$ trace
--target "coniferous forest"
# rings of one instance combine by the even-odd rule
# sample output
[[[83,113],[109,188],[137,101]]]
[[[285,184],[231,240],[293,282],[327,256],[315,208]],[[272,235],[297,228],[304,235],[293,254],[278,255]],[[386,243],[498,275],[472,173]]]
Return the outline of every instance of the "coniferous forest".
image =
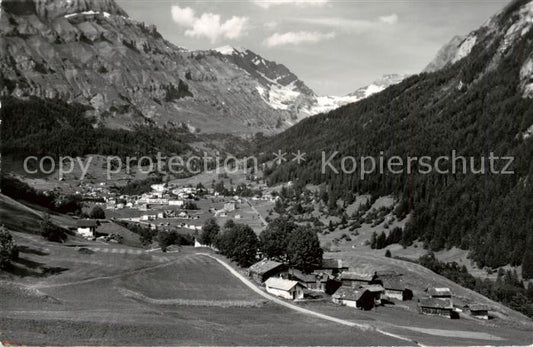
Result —
[[[454,246],[471,250],[472,259],[480,266],[497,267],[509,264],[514,266],[523,265],[524,278],[533,277],[531,263],[533,248],[533,138],[522,135],[533,122],[533,101],[522,95],[520,88],[520,71],[532,47],[533,33],[529,32],[503,56],[495,69],[493,58],[497,53],[501,40],[480,42],[466,58],[437,72],[419,74],[362,101],[303,121],[279,135],[263,139],[257,149],[265,163],[275,158],[272,154],[278,151],[293,153],[299,150],[306,153],[306,161],[300,164],[290,161],[279,165],[275,162],[266,172],[270,184],[292,181],[301,183],[326,184],[329,188],[328,201],[350,200],[355,193],[369,193],[375,196],[394,194],[398,199],[403,216],[412,211],[412,217],[403,232],[403,243],[421,240],[429,250],[436,251]],[[352,174],[334,173],[331,169],[322,174],[322,150],[328,159],[335,151],[340,152],[331,162],[334,167],[340,168],[342,156],[403,157],[450,156],[453,150],[460,156],[477,158],[474,165],[475,172],[480,169],[482,157],[487,161],[491,153],[498,157],[511,156],[515,158],[511,166],[512,175],[481,173],[418,173],[416,163],[412,174],[377,173],[361,178],[358,172]],[[447,162],[442,167],[450,169],[451,163]]]

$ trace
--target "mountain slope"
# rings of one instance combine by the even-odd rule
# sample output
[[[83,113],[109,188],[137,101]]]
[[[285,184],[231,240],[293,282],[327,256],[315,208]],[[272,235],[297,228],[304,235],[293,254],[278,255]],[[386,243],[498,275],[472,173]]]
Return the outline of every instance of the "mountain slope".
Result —
[[[361,99],[363,95],[350,95],[343,97],[319,97],[285,66],[265,59],[249,50],[222,46],[219,50],[191,51],[176,46],[165,40],[154,27],[131,19],[113,0],[76,0],[62,1],[40,0],[3,0],[0,21],[0,57],[1,85],[0,92],[2,96],[53,98],[89,105],[93,109],[86,114],[96,117],[100,126],[131,129],[140,123],[173,128],[186,124],[194,131],[248,134],[260,131],[271,133],[278,132],[308,116],[327,111]]]
[[[154,124],[161,127],[174,127],[186,122],[193,128],[209,132],[252,133],[257,131],[276,132],[292,123],[297,117],[295,108],[272,108],[257,90],[270,87],[270,76],[279,72],[288,76],[279,81],[286,84],[293,82],[309,97],[315,94],[283,66],[270,62],[264,67],[242,69],[244,63],[215,51],[190,51],[175,46],[162,38],[155,28],[133,20],[112,0],[99,1],[95,0],[52,1],[38,0],[3,0],[0,22],[0,67],[2,74],[1,94],[22,97],[31,95],[43,98],[56,98],[89,105],[94,109],[87,114],[97,117],[102,126],[117,128],[131,128],[138,124]],[[248,50],[246,54],[263,60]]]
[[[287,181],[306,183],[326,183],[331,187],[327,195],[330,205],[339,198],[349,199],[353,193],[396,194],[400,200],[399,215],[404,216],[410,209],[414,216],[403,233],[403,242],[407,244],[416,239],[422,240],[429,249],[437,250],[454,246],[472,250],[472,258],[481,266],[497,267],[509,264],[517,266],[530,259],[533,248],[533,220],[529,217],[533,206],[533,165],[533,145],[529,130],[533,125],[533,103],[531,94],[533,46],[533,3],[529,1],[515,1],[468,37],[475,37],[475,43],[455,63],[451,61],[435,72],[413,76],[379,94],[327,114],[308,119],[279,135],[269,139],[259,147],[264,154],[280,150],[293,153],[300,149],[308,155],[302,166],[292,162],[271,168],[268,179],[272,183]],[[324,150],[326,160],[336,151],[340,152],[331,162],[335,168],[340,169],[342,156],[373,156],[378,160],[382,152],[385,160],[396,155],[402,158],[429,156],[433,159],[456,151],[458,156],[472,157],[477,171],[481,161],[492,152],[498,157],[511,156],[515,158],[512,167],[514,174],[510,175],[464,173],[430,174],[417,173],[421,166],[415,163],[412,175],[404,169],[401,174],[387,173],[366,175],[362,180],[359,173],[336,173],[328,169],[322,172]],[[444,169],[450,169],[451,162],[444,162]],[[523,274],[533,278],[524,268]],[[265,154],[265,161],[273,158]],[[499,171],[504,163],[500,162]]]

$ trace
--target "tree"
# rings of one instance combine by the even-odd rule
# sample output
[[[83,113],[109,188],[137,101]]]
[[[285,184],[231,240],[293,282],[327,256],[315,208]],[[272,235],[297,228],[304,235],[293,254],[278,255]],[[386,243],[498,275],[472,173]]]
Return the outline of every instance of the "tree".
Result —
[[[174,244],[176,240],[176,234],[172,232],[160,231],[158,234],[158,244],[162,251],[162,252],[166,252],[169,246]]]
[[[259,236],[260,249],[266,257],[283,261],[287,260],[287,246],[290,233],[298,226],[292,221],[284,217],[280,217],[273,220]]]
[[[371,236],[370,245],[371,249],[376,249],[377,247],[377,233],[374,231]]]
[[[526,247],[523,258],[522,263],[522,277],[525,279],[533,279],[533,241],[529,241],[528,243],[528,247]],[[531,237],[530,240],[533,240],[533,237]]]
[[[258,248],[258,239],[254,232],[249,226],[242,224],[234,224],[228,228],[225,227],[223,232],[220,235],[217,241],[217,246],[222,254],[234,261],[240,266],[247,267],[251,265],[255,262]]]
[[[390,250],[387,249],[385,253],[385,257],[390,258],[392,256]]]
[[[306,272],[310,272],[316,268],[321,266],[323,253],[317,234],[317,230],[312,228],[309,226],[299,226],[290,234],[287,249],[288,256],[290,265]]]
[[[89,214],[90,218],[95,219],[105,219],[106,217],[104,210],[99,206],[97,205],[95,205],[91,210]]]
[[[0,226],[0,268],[5,268],[9,264],[12,259],[16,258],[16,247],[13,241],[12,235],[9,232],[4,226]]]
[[[387,239],[386,235],[383,231],[377,238],[376,243],[376,248],[378,249],[382,249],[382,248],[386,247],[386,243]]]
[[[58,227],[52,223],[50,219],[50,216],[47,212],[43,217],[42,221],[40,223],[40,231],[42,236],[49,241],[56,242],[61,242],[65,241],[67,237],[65,233]]]
[[[210,218],[205,221],[202,230],[197,240],[203,245],[212,246],[210,245],[215,245],[218,235],[220,231],[220,227],[217,222],[215,218]]]
[[[275,212],[281,215],[285,214],[286,212],[285,206],[281,198],[277,198],[275,202],[274,211]]]

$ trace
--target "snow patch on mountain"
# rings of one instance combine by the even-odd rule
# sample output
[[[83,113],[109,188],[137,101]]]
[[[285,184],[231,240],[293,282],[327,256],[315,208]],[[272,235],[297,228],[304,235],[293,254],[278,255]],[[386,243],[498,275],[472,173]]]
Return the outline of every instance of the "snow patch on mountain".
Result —
[[[322,113],[326,113],[333,110],[351,103],[357,102],[372,95],[380,92],[392,85],[401,82],[407,75],[402,75],[393,74],[386,75],[371,84],[345,96],[314,96],[310,97],[300,92],[294,82],[286,86],[281,85],[275,81],[270,79],[263,75],[263,77],[272,84],[266,88],[258,85],[257,90],[265,102],[273,108],[279,110],[288,110],[292,107],[298,107],[299,118],[303,118]]]
[[[292,82],[290,85],[284,86],[277,84],[272,84],[268,90],[262,86],[255,87],[265,102],[269,105],[274,109],[279,110],[288,110],[292,104],[296,101],[297,98],[301,96],[300,92],[296,90],[296,86]]]
[[[322,113],[326,113],[333,110],[348,104],[356,102],[360,100],[360,98],[356,96],[351,96],[319,96],[315,98],[315,103],[308,107],[302,110],[305,114],[314,115]]]

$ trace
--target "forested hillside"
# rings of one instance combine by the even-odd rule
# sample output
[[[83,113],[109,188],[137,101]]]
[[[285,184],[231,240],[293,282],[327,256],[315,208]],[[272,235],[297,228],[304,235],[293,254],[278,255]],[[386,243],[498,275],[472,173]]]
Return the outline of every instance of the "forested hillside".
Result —
[[[99,127],[94,118],[84,116],[89,107],[77,104],[69,104],[60,100],[35,98],[21,99],[11,97],[2,98],[2,107],[1,111],[2,119],[1,128],[2,154],[22,158],[29,155],[36,156],[82,156],[88,154],[117,155],[122,157],[140,155],[154,155],[159,151],[166,154],[180,154],[190,149],[185,142],[193,136],[185,129],[175,129],[169,131],[148,125],[136,127],[133,131]]]
[[[335,201],[340,198],[350,199],[354,193],[370,193],[374,195],[396,194],[401,201],[398,211],[404,215],[411,210],[413,217],[403,232],[403,241],[408,243],[418,239],[433,251],[454,246],[472,250],[472,257],[481,266],[523,265],[524,277],[533,278],[532,254],[533,250],[533,187],[531,182],[533,175],[533,139],[530,135],[533,122],[533,102],[530,91],[533,34],[530,23],[523,19],[531,14],[531,4],[526,1],[515,1],[476,32],[476,42],[469,54],[454,64],[436,72],[416,75],[365,100],[304,121],[281,134],[261,141],[258,149],[265,162],[274,158],[271,153],[281,150],[290,153],[300,150],[307,153],[305,162],[299,165],[291,161],[267,170],[269,184],[291,181],[329,185],[328,201]],[[322,151],[326,151],[326,158],[338,151],[332,165],[339,168],[342,156],[372,156],[379,158],[381,151],[386,159],[392,157],[450,156],[454,149],[458,155],[476,157],[475,170],[479,170],[482,156],[488,161],[491,151],[496,156],[514,156],[513,175],[461,173],[442,174],[438,173],[422,174],[415,169],[412,174],[376,173],[361,179],[359,174],[336,174],[330,170],[321,174]]]

